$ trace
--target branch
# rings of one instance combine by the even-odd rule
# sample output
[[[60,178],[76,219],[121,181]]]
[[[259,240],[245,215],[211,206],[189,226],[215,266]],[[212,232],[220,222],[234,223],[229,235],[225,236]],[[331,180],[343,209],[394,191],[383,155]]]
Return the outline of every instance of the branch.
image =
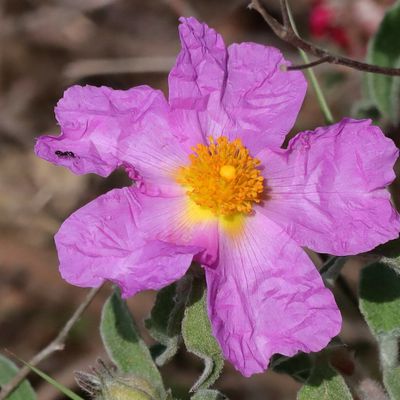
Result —
[[[283,24],[284,26],[289,28],[291,27],[290,16],[287,0],[280,0],[281,11],[282,13]]]
[[[84,300],[79,306],[71,317],[66,323],[54,340],[38,353],[29,361],[29,365],[35,366],[55,352],[58,351],[63,350],[65,346],[65,342],[68,335],[72,328],[80,318],[92,301],[96,295],[100,290],[102,286],[98,288],[91,289]],[[28,366],[23,366],[8,384],[3,385],[0,394],[0,400],[5,400],[18,386],[26,377],[31,370]]]
[[[315,61],[308,63],[299,65],[295,65],[285,66],[285,69],[290,71],[293,70],[301,70],[311,68],[318,65],[323,64],[321,63],[331,62],[331,58],[330,56],[326,56]]]
[[[400,76],[400,69],[383,67],[359,61],[333,54],[328,51],[302,39],[299,35],[297,35],[291,26],[287,21],[288,8],[287,7],[287,0],[281,0],[281,4],[284,24],[279,23],[275,18],[271,16],[261,4],[259,0],[252,0],[248,8],[254,9],[261,14],[264,19],[276,35],[281,39],[295,47],[300,49],[307,53],[319,58],[317,64],[303,66],[303,68],[308,68],[311,66],[320,64],[327,62],[334,64],[343,65],[356,70],[372,73],[382,74],[392,76]]]

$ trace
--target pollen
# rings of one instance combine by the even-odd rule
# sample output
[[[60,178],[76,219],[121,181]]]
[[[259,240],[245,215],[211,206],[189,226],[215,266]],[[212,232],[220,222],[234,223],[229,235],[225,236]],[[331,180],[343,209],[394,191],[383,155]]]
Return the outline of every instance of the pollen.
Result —
[[[223,165],[220,169],[220,176],[225,179],[229,181],[232,180],[236,177],[236,169],[234,166],[230,165]]]
[[[178,182],[186,188],[188,196],[199,206],[209,209],[216,215],[226,216],[241,213],[250,213],[254,203],[259,203],[264,189],[264,180],[259,169],[260,161],[252,157],[239,138],[232,141],[223,136],[216,139],[209,137],[209,145],[199,144],[192,148],[193,152],[189,157],[190,165],[180,168]]]

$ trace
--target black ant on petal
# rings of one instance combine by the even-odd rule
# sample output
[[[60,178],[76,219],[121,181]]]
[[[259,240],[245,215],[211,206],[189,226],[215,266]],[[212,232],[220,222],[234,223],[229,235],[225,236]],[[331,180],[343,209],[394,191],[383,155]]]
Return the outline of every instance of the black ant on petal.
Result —
[[[76,157],[74,153],[71,151],[65,151],[65,152],[58,150],[56,150],[55,153],[59,158],[74,158]]]

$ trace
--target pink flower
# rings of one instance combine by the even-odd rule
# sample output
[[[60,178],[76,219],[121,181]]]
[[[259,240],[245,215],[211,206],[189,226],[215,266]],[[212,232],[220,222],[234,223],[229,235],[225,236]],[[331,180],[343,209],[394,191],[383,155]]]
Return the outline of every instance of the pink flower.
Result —
[[[325,37],[331,39],[336,44],[346,51],[350,51],[351,44],[348,32],[346,30],[340,22],[340,17],[334,7],[332,7],[327,0],[316,0],[313,5],[311,10],[309,19],[310,27],[310,33],[317,38],[323,38]]]
[[[39,156],[78,174],[94,173],[104,176],[123,165],[136,180],[136,186],[113,190],[80,209],[66,220],[55,237],[62,276],[72,284],[85,287],[99,286],[105,279],[118,283],[126,298],[144,289],[159,289],[184,275],[193,259],[204,266],[208,288],[208,311],[214,333],[226,357],[245,377],[265,370],[274,352],[290,356],[300,351],[319,351],[340,331],[341,318],[333,297],[301,246],[320,252],[342,255],[364,252],[399,235],[400,223],[386,187],[394,178],[393,165],[399,153],[393,143],[368,121],[344,120],[337,124],[298,134],[285,150],[279,147],[293,125],[306,91],[306,82],[301,72],[283,72],[280,66],[287,63],[277,49],[252,43],[234,44],[226,48],[221,37],[213,30],[193,18],[182,18],[180,28],[182,49],[169,76],[169,103],[160,92],[144,85],[125,91],[87,86],[69,88],[55,109],[62,133],[59,137],[43,136],[38,139],[35,150]]]

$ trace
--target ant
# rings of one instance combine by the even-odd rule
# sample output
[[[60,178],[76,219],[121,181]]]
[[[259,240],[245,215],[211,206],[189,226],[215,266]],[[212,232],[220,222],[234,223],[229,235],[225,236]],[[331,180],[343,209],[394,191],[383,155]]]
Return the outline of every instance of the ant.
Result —
[[[63,152],[59,150],[58,150],[56,151],[55,152],[55,153],[58,157],[63,158],[75,158],[75,154],[73,152],[69,151]]]

